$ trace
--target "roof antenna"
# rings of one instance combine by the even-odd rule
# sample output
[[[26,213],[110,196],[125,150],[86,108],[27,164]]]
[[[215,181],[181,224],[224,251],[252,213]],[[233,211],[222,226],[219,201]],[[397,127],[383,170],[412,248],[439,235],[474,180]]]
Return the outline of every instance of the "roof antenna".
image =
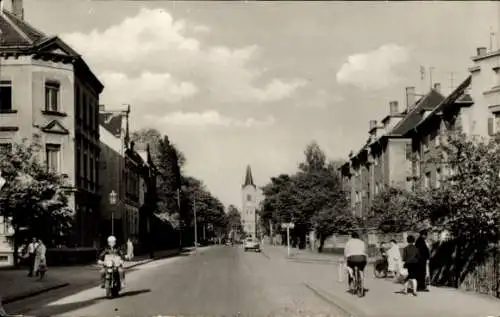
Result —
[[[494,33],[492,27],[490,26],[489,46],[490,52],[493,51],[493,41],[494,43],[493,39],[497,36],[496,35],[495,31]]]

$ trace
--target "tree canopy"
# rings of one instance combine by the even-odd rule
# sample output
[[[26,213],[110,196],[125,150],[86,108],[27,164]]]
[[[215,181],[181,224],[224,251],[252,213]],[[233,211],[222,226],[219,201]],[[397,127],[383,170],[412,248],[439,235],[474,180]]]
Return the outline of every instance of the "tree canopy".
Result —
[[[298,165],[298,171],[291,175],[283,174],[271,178],[270,182],[262,188],[264,196],[263,208],[260,219],[266,223],[270,221],[276,225],[278,231],[282,223],[293,222],[296,227],[294,234],[304,242],[306,233],[310,230],[314,230],[322,241],[335,232],[344,232],[351,229],[356,222],[348,210],[347,196],[343,189],[340,176],[337,170],[339,162],[327,161],[326,155],[316,142],[311,142],[304,151],[305,160]]]
[[[11,151],[1,151],[0,156],[0,169],[6,182],[0,192],[0,211],[4,219],[10,219],[15,230],[16,240],[24,238],[23,235],[35,235],[43,240],[47,245],[64,244],[72,226],[74,213],[68,206],[68,199],[66,193],[68,189],[65,175],[49,171],[47,167],[40,159],[42,154],[39,137],[35,135],[32,141],[24,140],[20,143],[14,143]]]

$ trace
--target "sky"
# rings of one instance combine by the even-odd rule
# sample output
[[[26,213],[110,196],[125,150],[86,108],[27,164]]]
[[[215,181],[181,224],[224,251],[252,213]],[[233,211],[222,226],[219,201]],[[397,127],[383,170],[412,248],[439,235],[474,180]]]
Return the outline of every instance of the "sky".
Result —
[[[131,104],[131,125],[133,129],[154,128],[167,135],[187,157],[185,172],[202,180],[211,192],[225,203],[241,206],[241,188],[247,164],[251,165],[255,182],[262,187],[272,176],[296,171],[306,145],[315,140],[331,159],[346,159],[349,152],[358,150],[368,137],[369,120],[381,120],[389,111],[389,101],[398,99],[401,111],[405,106],[405,86],[415,86],[420,94],[430,89],[429,67],[433,66],[432,79],[440,83],[445,94],[466,78],[476,47],[490,47],[490,32],[500,33],[500,2],[312,2],[241,2],[61,0],[24,0],[26,20],[48,35],[58,35],[81,55],[105,86],[100,102],[108,108],[120,108],[123,103]],[[423,81],[420,70],[422,64],[427,70]],[[498,48],[496,38],[492,48]]]

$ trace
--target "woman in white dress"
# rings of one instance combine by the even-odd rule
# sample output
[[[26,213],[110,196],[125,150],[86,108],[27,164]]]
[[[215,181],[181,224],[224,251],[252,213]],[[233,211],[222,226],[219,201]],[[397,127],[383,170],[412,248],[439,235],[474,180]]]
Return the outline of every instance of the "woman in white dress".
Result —
[[[388,263],[388,272],[390,272],[395,277],[396,277],[400,274],[402,267],[402,262],[401,253],[399,247],[399,246],[395,240],[394,239],[390,241],[390,247],[387,253],[388,259],[387,257]]]

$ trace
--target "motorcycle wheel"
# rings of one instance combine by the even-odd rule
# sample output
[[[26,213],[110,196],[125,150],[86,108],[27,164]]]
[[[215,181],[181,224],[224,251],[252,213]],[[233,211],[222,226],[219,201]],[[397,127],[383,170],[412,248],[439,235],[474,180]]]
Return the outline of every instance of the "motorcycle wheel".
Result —
[[[115,286],[111,291],[113,297],[118,297],[119,293],[119,287]]]

